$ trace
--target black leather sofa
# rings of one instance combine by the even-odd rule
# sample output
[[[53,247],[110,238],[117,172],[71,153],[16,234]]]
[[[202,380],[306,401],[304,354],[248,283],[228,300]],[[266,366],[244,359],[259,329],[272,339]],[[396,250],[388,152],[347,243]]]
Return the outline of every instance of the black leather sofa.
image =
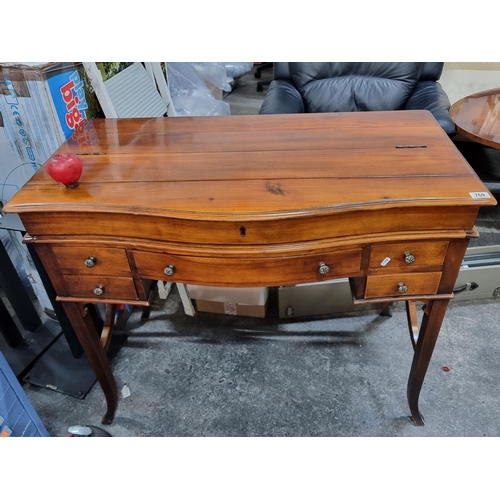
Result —
[[[269,88],[259,114],[273,114],[315,112],[383,111],[392,110],[426,110],[430,111],[448,135],[453,136],[456,132],[455,126],[449,115],[450,101],[438,81],[441,75],[444,63],[434,62],[312,62],[275,62],[273,66],[274,78]]]

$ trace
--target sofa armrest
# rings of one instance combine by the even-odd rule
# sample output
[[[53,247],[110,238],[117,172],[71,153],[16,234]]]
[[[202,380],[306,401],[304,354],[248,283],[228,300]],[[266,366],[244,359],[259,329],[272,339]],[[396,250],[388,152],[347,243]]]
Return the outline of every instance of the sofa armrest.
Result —
[[[287,80],[273,80],[270,85],[263,103],[258,114],[277,114],[300,113],[305,112],[304,104],[301,96],[297,89]]]
[[[405,109],[410,110],[426,110],[430,111],[446,133],[451,136],[456,133],[455,125],[451,118],[449,113],[450,103],[449,98],[438,82],[432,81],[422,81],[417,84],[414,92],[406,104]]]

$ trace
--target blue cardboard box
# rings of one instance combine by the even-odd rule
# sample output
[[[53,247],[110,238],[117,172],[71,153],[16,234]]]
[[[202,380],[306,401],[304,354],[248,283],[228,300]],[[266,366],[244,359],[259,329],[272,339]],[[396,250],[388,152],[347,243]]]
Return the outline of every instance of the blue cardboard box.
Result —
[[[75,130],[87,120],[87,101],[83,82],[78,71],[80,63],[32,63],[4,64],[0,63],[0,152],[0,201],[5,204],[44,163]]]
[[[74,131],[86,121],[88,108],[84,84],[79,72],[80,63],[0,63],[0,203],[5,204],[42,166],[46,161]],[[53,310],[38,273],[24,252],[18,252],[26,275],[30,278],[31,284],[40,303],[44,309]],[[3,225],[0,217],[0,230]]]

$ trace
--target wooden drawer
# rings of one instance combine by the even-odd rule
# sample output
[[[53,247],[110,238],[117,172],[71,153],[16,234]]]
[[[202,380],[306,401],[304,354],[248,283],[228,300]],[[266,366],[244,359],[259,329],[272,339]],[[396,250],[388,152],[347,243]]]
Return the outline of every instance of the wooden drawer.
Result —
[[[438,288],[441,277],[441,272],[423,272],[421,273],[406,273],[376,276],[368,276],[366,285],[365,298],[392,297],[418,295],[427,295],[437,293]],[[400,283],[407,287],[407,292],[397,290]]]
[[[340,277],[356,275],[360,273],[361,248],[296,257],[257,259],[246,258],[242,259],[232,258],[225,259],[184,256],[135,251],[134,256],[139,275],[143,278],[216,286],[275,286],[322,281]],[[169,265],[173,266],[173,274],[169,276],[164,271]],[[329,268],[323,266],[324,274],[319,271],[322,262]]]
[[[417,267],[439,266],[443,264],[446,254],[448,246],[448,241],[427,241],[425,242],[416,242],[376,245],[372,247],[370,252],[369,267],[372,270],[379,269],[383,270],[392,269],[402,269],[404,268],[413,269]],[[409,254],[406,262],[405,259],[407,253]]]
[[[89,298],[96,300],[137,300],[138,298],[134,282],[132,278],[97,276],[86,276],[66,275],[66,287],[69,292],[71,297]],[[102,290],[102,293],[95,293],[96,288]]]
[[[129,262],[125,250],[121,249],[94,247],[62,247],[54,246],[53,250],[63,273],[64,274],[107,275],[114,276],[131,276]]]

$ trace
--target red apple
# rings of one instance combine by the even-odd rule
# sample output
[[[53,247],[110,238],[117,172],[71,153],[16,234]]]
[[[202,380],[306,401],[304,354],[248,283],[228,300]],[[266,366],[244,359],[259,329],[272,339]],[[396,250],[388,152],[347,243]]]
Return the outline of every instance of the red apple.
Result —
[[[56,181],[64,185],[68,188],[73,188],[77,186],[82,173],[82,163],[78,156],[71,154],[64,153],[60,154],[56,154],[50,157],[45,164],[48,174]]]

